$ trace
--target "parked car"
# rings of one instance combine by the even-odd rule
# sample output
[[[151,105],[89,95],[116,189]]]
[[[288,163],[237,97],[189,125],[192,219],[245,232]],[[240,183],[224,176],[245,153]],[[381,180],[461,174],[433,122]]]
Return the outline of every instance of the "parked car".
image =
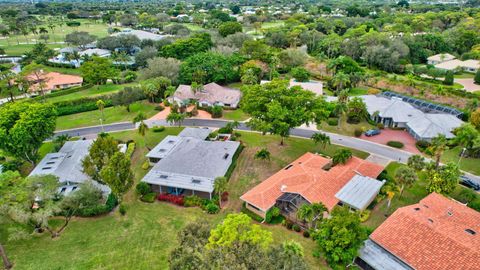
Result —
[[[480,191],[480,184],[467,177],[463,175],[461,176],[460,177],[460,184],[461,184],[476,191]]]
[[[369,137],[372,136],[378,135],[382,132],[378,129],[372,129],[367,131],[366,130],[365,135]]]

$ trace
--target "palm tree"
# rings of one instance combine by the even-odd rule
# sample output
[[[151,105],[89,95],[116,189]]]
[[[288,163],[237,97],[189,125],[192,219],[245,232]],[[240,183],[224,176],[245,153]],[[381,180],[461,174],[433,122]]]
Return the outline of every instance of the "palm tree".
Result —
[[[332,79],[332,85],[337,89],[335,90],[340,91],[344,89],[350,82],[350,80],[349,75],[342,72],[338,72]]]
[[[127,64],[130,59],[130,56],[126,53],[128,52],[123,51],[118,53],[114,56],[114,59],[120,63],[123,63],[125,71],[127,68]]]
[[[443,134],[439,134],[439,135],[433,138],[430,145],[429,150],[435,158],[435,168],[438,169],[440,164],[441,156],[443,155],[444,151],[448,150],[447,139],[445,135]]]
[[[313,219],[315,214],[311,204],[305,203],[304,205],[303,203],[297,211],[297,218],[304,221],[306,223],[310,223]]]
[[[348,161],[352,156],[352,152],[348,149],[340,149],[336,151],[332,159],[334,165],[340,164],[344,164],[348,162]]]
[[[219,198],[219,207],[222,208],[222,204],[221,206],[222,200],[221,195],[226,191],[228,182],[226,177],[216,177],[214,181],[214,189],[217,194]]]
[[[320,144],[324,150],[326,147],[326,146],[331,144],[330,137],[324,133],[314,133],[311,137],[315,144],[321,143]]]
[[[152,103],[156,100],[153,99],[158,95],[159,90],[156,85],[152,82],[150,83],[142,84],[141,87],[146,96],[148,96],[150,99]]]
[[[267,150],[269,149],[264,148],[256,152],[254,158],[257,159],[266,160],[270,160],[271,155],[269,151]]]
[[[323,213],[327,211],[329,211],[328,210],[324,204],[320,203],[313,203],[311,206],[311,207],[313,211],[312,228],[313,226],[316,230],[318,222],[322,220],[323,218]]]
[[[56,23],[50,22],[48,23],[48,27],[51,31],[53,38],[54,42],[56,43],[55,35],[54,31],[56,27],[55,24]]]
[[[184,119],[185,119],[185,115],[182,113],[174,112],[172,111],[167,117],[166,119],[168,123],[172,124],[170,125],[178,124],[179,127],[181,127],[181,125]]]
[[[400,193],[399,197],[401,197],[403,193],[405,187],[409,187],[410,186],[419,178],[413,169],[409,167],[404,166],[399,168],[398,168],[395,174],[396,181],[400,186]]]

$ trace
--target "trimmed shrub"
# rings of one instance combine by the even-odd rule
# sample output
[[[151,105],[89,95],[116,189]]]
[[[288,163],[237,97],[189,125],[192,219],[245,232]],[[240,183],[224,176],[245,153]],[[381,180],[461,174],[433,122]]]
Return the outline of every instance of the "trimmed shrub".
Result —
[[[141,168],[144,170],[148,170],[150,166],[149,162],[147,161],[146,161],[142,164]]]
[[[131,158],[131,157],[133,154],[135,150],[135,144],[134,142],[130,142],[129,144],[128,142],[127,149],[125,155],[126,157]]]
[[[142,196],[149,194],[151,191],[150,186],[145,182],[139,182],[136,186],[136,190],[137,194],[138,194]]]
[[[212,202],[211,202],[205,206],[205,211],[210,214],[215,214],[219,212],[220,210],[219,206],[216,204]]]
[[[154,126],[152,130],[153,130],[153,132],[157,133],[162,132],[166,129],[165,128],[164,126]]]
[[[300,232],[301,230],[300,226],[297,224],[293,224],[292,229],[296,232]]]
[[[388,140],[387,145],[395,148],[403,148],[404,146],[405,145],[401,142],[397,141],[389,141]]]
[[[212,116],[212,118],[221,118],[223,115],[223,108],[220,106],[216,105],[210,108],[210,112]]]
[[[155,106],[154,110],[158,111],[162,111],[166,108],[165,107],[161,105],[156,105],[158,106]]]
[[[176,195],[164,193],[162,193],[158,195],[157,198],[159,201],[164,201],[172,203],[177,205],[182,206],[184,205],[184,197],[180,195]]]
[[[288,219],[285,223],[286,228],[290,230],[292,229],[293,225],[293,223],[289,220]]]
[[[127,210],[125,205],[123,204],[122,203],[119,207],[119,211],[122,216],[124,216],[126,214]]]
[[[89,208],[86,208],[82,209],[75,214],[78,216],[85,217],[89,217],[96,216],[110,212],[117,206],[118,202],[117,198],[111,192],[107,198],[106,203],[104,204],[99,204]]]
[[[359,128],[358,128],[354,130],[354,135],[355,137],[359,137],[363,134],[363,130]]]
[[[308,230],[306,230],[303,232],[303,236],[306,238],[309,238],[310,236],[310,234]]]
[[[195,195],[191,195],[191,196],[184,197],[184,206],[187,207],[194,207],[192,206],[202,207],[208,203],[204,201],[209,201],[204,199],[203,199]]]
[[[338,124],[338,118],[330,118],[327,120],[327,124],[331,126],[337,126]]]
[[[429,146],[430,148],[430,143],[428,141],[420,140],[415,143],[415,144],[417,148],[418,149],[422,152],[424,152]]]
[[[367,221],[370,216],[370,212],[371,214],[370,210],[365,210],[361,212],[360,213],[360,221],[363,222]]]
[[[156,193],[152,192],[150,193],[149,193],[141,197],[140,199],[142,202],[153,203],[155,201]]]
[[[384,129],[384,124],[382,123],[377,123],[377,125],[376,125],[378,129]]]

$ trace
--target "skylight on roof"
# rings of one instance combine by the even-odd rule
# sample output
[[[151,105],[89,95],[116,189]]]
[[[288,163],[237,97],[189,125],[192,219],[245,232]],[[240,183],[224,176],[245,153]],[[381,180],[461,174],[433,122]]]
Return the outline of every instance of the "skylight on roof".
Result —
[[[465,233],[466,232],[472,235],[475,235],[476,233],[474,230],[470,229],[465,229]]]
[[[201,180],[199,179],[192,179],[192,183],[199,184],[201,183]]]
[[[168,177],[168,175],[160,175],[160,178],[163,179],[167,179]]]
[[[52,167],[43,167],[42,170],[47,170],[52,169]]]

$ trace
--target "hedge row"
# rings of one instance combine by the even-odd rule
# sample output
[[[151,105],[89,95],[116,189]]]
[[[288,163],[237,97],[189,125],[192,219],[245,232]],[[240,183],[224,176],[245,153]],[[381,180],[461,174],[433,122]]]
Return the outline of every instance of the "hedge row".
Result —
[[[112,194],[114,193],[110,193],[107,199],[105,204],[99,204],[95,206],[87,208],[84,208],[77,212],[76,216],[86,217],[90,217],[99,215],[107,213],[112,211],[118,204],[118,200],[115,195]]]
[[[82,91],[88,89],[92,87],[92,85],[88,84],[84,84],[86,85],[81,85],[83,86],[68,88],[70,89],[60,90],[54,91],[50,93],[45,95],[45,98],[51,98],[66,95],[77,92]],[[39,96],[41,95],[34,97],[30,98],[33,100],[38,100],[43,99],[43,96]]]
[[[47,66],[61,68],[68,68],[73,69],[77,68],[76,66],[72,64],[62,63],[56,63],[48,61],[46,61],[45,64]]]
[[[225,175],[226,178],[229,180],[232,174],[234,169],[235,169],[238,157],[243,150],[244,148],[243,144],[240,144],[239,148],[237,150],[232,158],[232,162]]]
[[[76,100],[63,101],[54,103],[57,109],[57,112],[59,116],[74,114],[84,112],[96,110],[99,108],[96,103],[99,99],[103,100],[105,104],[105,108],[113,106],[112,99],[112,95],[110,94],[108,95],[104,95],[93,97],[76,99]]]

